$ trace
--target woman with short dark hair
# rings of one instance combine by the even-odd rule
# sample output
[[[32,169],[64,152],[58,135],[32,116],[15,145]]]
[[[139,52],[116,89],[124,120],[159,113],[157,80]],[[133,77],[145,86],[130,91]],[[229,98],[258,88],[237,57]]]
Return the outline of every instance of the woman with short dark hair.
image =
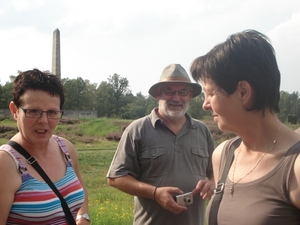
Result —
[[[280,95],[280,74],[277,64],[274,50],[267,36],[255,30],[248,30],[229,36],[226,41],[216,46],[205,55],[195,59],[191,66],[191,73],[194,79],[201,82],[205,97],[203,108],[211,111],[214,120],[221,130],[237,134],[235,138],[221,143],[215,150],[212,157],[213,162],[214,180],[218,182],[225,167],[230,151],[230,147],[234,146],[234,154],[226,181],[219,184],[215,194],[212,198],[207,210],[210,225],[214,217],[210,217],[215,209],[212,205],[219,194],[223,193],[216,220],[218,225],[264,225],[268,224],[277,225],[287,224],[292,225],[300,225],[300,135],[295,132],[280,122],[276,114],[279,110],[278,106]]]
[[[54,133],[59,121],[63,115],[64,93],[63,87],[58,78],[47,71],[43,72],[37,69],[33,69],[20,73],[15,79],[13,83],[13,99],[10,104],[9,108],[13,117],[16,121],[19,132],[13,136],[11,140],[16,145],[5,144],[0,147],[0,178],[1,182],[0,189],[0,224],[52,224],[50,225],[74,224],[77,217],[77,225],[89,224],[88,209],[88,200],[87,191],[82,178],[79,172],[77,153],[72,144],[64,138],[54,135]],[[50,179],[54,185],[65,200],[70,212],[70,217],[73,223],[68,222],[60,200],[42,176],[37,171],[33,165],[36,160],[42,169]],[[19,153],[18,145],[24,148],[31,155],[30,159]]]

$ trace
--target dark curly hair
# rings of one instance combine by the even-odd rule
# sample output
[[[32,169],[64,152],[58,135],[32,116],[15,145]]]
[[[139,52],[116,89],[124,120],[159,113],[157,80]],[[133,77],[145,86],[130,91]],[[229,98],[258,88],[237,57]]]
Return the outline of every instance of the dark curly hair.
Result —
[[[47,92],[54,96],[58,96],[60,99],[60,109],[62,110],[65,99],[63,86],[60,81],[58,77],[52,74],[48,71],[43,71],[43,72],[35,68],[35,69],[22,72],[14,79],[13,84],[13,101],[17,107],[21,107],[21,97],[25,92],[25,91],[30,89],[33,90],[39,90]]]

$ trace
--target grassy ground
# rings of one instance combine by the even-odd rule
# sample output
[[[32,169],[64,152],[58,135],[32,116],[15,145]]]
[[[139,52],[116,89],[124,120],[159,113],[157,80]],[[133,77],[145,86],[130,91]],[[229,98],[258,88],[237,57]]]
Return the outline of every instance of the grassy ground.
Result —
[[[89,193],[89,209],[92,220],[91,224],[96,225],[128,225],[132,224],[133,214],[133,197],[118,190],[108,186],[106,180],[106,174],[110,163],[114,153],[114,150],[96,150],[90,151],[78,151],[80,169],[82,174]]]

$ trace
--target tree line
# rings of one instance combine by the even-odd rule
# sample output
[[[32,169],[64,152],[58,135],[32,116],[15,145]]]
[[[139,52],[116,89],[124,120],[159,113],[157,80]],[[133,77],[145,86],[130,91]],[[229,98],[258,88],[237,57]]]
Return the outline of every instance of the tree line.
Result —
[[[144,116],[150,113],[153,108],[157,106],[157,100],[150,95],[146,96],[142,95],[140,91],[135,96],[129,88],[129,83],[128,79],[121,76],[115,73],[115,74],[109,76],[107,81],[102,81],[99,85],[96,83],[92,83],[88,80],[85,80],[80,77],[76,79],[63,78],[61,81],[65,90],[65,100],[64,109],[73,110],[97,110],[97,117],[107,117],[127,119],[136,119]],[[289,93],[281,90],[279,106],[280,110],[278,114],[279,119],[283,122],[288,122],[294,124],[298,123],[300,120],[300,94],[297,92]],[[199,96],[195,97],[191,103],[188,111],[193,118],[202,119],[207,116],[211,116],[210,112],[204,111],[202,107],[204,96],[202,92]],[[0,109],[7,109],[12,97],[12,83],[15,77],[16,76],[10,76],[10,81],[3,85],[0,84]]]

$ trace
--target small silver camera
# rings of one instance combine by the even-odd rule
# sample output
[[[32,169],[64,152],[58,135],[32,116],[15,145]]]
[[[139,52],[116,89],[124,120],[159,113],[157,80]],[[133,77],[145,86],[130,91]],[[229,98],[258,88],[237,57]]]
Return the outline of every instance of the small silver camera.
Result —
[[[187,192],[189,193],[186,193],[179,195],[174,196],[174,200],[180,205],[185,206],[192,204],[193,204],[193,197],[192,192]]]

